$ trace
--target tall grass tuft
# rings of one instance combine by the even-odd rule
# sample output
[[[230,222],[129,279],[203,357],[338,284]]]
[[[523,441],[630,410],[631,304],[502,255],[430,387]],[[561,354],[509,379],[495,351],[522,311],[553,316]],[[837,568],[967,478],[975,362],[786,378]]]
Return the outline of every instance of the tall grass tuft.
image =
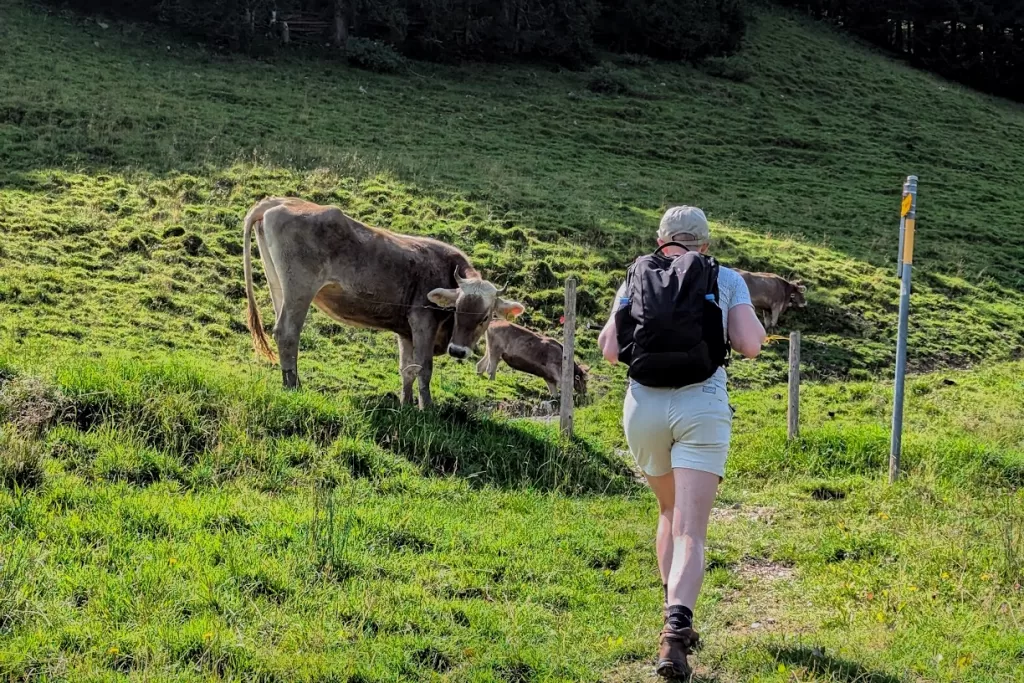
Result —
[[[1001,567],[1002,578],[1007,585],[1018,586],[1024,584],[1024,509],[1022,509],[1022,496],[1018,493],[1007,495],[1004,500],[1004,509],[1000,515]]]
[[[332,484],[316,486],[312,520],[309,529],[310,538],[315,567],[324,577],[336,580],[345,580],[358,573],[358,567],[348,555],[349,543],[357,522],[354,512],[340,509],[339,502],[338,487]]]
[[[43,484],[45,472],[43,446],[41,442],[18,432],[11,424],[0,428],[0,485],[16,491],[26,489],[38,488]]]
[[[20,543],[0,549],[0,634],[7,634],[10,630],[19,620],[24,613],[27,600],[25,593],[25,588],[27,584],[29,564],[26,544]]]

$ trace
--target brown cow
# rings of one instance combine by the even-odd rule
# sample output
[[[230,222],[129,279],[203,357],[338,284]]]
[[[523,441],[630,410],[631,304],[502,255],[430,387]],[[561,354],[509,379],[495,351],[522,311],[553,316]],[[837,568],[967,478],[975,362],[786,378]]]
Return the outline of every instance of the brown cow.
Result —
[[[746,283],[750,292],[751,301],[755,309],[762,314],[765,328],[770,329],[776,327],[780,314],[792,307],[803,308],[806,304],[805,295],[806,287],[802,284],[801,280],[789,281],[775,274],[769,273],[753,273],[736,269]]]
[[[311,303],[335,320],[357,326],[395,332],[399,340],[399,364],[402,377],[402,403],[411,403],[413,379],[419,379],[419,404],[422,409],[431,405],[430,386],[434,356],[446,352],[457,359],[466,359],[494,316],[515,317],[524,311],[522,304],[499,297],[501,291],[475,271],[463,251],[433,239],[402,235],[364,225],[331,206],[322,206],[296,198],[268,198],[255,205],[245,217],[243,238],[245,285],[248,302],[248,323],[257,353],[273,361],[274,356],[263,328],[253,291],[251,259],[251,234],[254,227],[275,310],[276,320],[273,333],[280,353],[283,384],[290,389],[298,386],[297,363],[299,336]]]
[[[558,396],[561,377],[563,347],[559,342],[549,337],[544,336],[520,326],[503,321],[493,321],[486,331],[487,350],[485,357],[475,366],[479,375],[488,374],[492,381],[495,377],[497,367],[503,359],[511,368],[543,378],[552,394]],[[574,363],[574,391],[582,396],[586,394],[587,389],[588,367]]]

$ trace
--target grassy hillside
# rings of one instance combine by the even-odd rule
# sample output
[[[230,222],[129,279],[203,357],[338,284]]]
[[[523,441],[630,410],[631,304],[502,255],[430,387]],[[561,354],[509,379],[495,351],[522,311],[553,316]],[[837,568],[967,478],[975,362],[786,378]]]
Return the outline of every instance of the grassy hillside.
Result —
[[[3,328],[16,337],[55,333],[77,339],[207,349],[220,357],[244,357],[247,343],[237,325],[239,220],[251,203],[267,192],[292,192],[339,204],[364,221],[445,238],[468,250],[487,275],[509,284],[531,307],[529,322],[544,328],[557,318],[558,286],[569,273],[583,278],[582,313],[599,318],[628,260],[649,244],[659,210],[669,201],[701,204],[718,223],[718,252],[726,263],[804,277],[811,291],[808,309],[785,320],[816,340],[806,351],[810,371],[820,376],[865,376],[891,364],[897,283],[892,277],[900,185],[908,172],[922,177],[912,364],[918,369],[1014,358],[1021,353],[1024,307],[1020,292],[1024,239],[1018,209],[1024,202],[1024,119],[1018,106],[982,97],[886,61],[802,21],[768,14],[755,22],[747,49],[732,61],[715,63],[705,72],[670,65],[621,70],[635,94],[605,97],[588,92],[589,75],[523,67],[414,68],[408,75],[376,76],[327,63],[262,63],[212,55],[150,32],[27,13],[17,1],[5,0],[0,145],[5,270],[12,281],[0,294]],[[316,315],[309,343],[339,352],[352,336],[327,332]],[[779,381],[783,368],[775,359],[733,373],[749,381]]]
[[[440,359],[435,375],[436,413],[399,410],[394,337],[337,326],[315,312],[304,330],[300,360],[304,391],[282,394],[277,370],[254,361],[242,320],[241,217],[264,194],[296,194],[337,205],[369,223],[444,239],[465,249],[480,269],[528,305],[528,325],[556,329],[564,276],[579,276],[583,321],[599,323],[628,260],[650,245],[658,215],[669,202],[699,203],[715,221],[716,249],[726,263],[804,278],[810,306],[782,320],[806,335],[805,436],[792,446],[784,441],[784,343],[754,362],[734,362],[737,443],[712,529],[708,591],[698,612],[707,637],[698,672],[704,681],[1022,681],[1024,596],[1022,291],[1024,109],[918,74],[791,14],[759,13],[742,55],[695,69],[679,65],[614,66],[627,91],[614,97],[590,92],[591,74],[524,66],[414,67],[387,77],[279,55],[264,62],[216,55],[152,29],[45,12],[27,2],[0,0],[0,599],[0,676],[13,680],[605,680],[646,680],[661,600],[652,545],[653,503],[621,457],[622,372],[598,364],[593,330],[581,330],[581,359],[595,364],[591,400],[578,412],[579,439],[561,444],[550,427],[518,418],[545,397],[542,381],[504,370],[493,384],[476,378],[472,365]],[[898,283],[892,276],[900,182],[908,172],[921,176],[920,229],[912,329],[912,363],[905,482],[884,484],[891,363]]]

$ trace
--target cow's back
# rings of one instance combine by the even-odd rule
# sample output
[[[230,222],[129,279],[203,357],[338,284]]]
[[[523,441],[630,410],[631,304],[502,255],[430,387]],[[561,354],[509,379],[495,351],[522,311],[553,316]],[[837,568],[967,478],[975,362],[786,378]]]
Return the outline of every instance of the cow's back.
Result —
[[[496,321],[488,331],[489,335],[499,336],[502,350],[502,360],[514,369],[536,375],[545,376],[557,373],[561,363],[562,347],[558,342],[517,325],[503,321]]]
[[[342,212],[339,208],[300,201],[279,205],[266,213],[267,230],[272,229],[286,242],[293,263],[300,262],[312,268],[339,266],[345,279],[357,278],[367,288],[390,284],[395,280],[408,281],[411,268],[417,268],[422,275],[440,274],[451,266],[460,266],[460,270],[470,268],[465,255],[455,247],[429,238],[404,235],[368,226]],[[453,270],[442,277],[445,282],[441,286],[455,285]]]
[[[465,255],[457,248],[429,238],[404,235],[368,226],[348,216],[336,207],[289,199],[268,210],[264,217],[264,232],[275,257],[275,268],[283,268],[310,281],[316,293],[313,303],[335,320],[354,325],[394,331],[405,336],[410,334],[408,316],[411,307],[433,309],[440,318],[448,317],[452,313],[438,310],[430,304],[426,295],[435,288],[456,288],[455,274],[457,270],[463,277],[476,274]]]
[[[785,305],[788,299],[788,291],[785,280],[777,275],[769,273],[753,273],[740,270],[736,270],[747,284],[752,304],[756,309],[770,309],[774,306]]]

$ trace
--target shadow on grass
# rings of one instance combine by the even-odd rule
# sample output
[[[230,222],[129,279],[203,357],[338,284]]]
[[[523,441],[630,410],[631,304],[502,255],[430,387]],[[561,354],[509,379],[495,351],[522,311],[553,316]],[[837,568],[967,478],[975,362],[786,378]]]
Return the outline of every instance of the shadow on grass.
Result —
[[[881,672],[871,670],[853,661],[830,656],[819,649],[806,647],[784,647],[773,650],[773,653],[778,662],[795,667],[801,667],[816,675],[838,683],[902,683],[900,678]]]
[[[353,401],[363,412],[363,421],[372,431],[371,437],[382,447],[397,453],[434,475],[463,477],[475,486],[519,487],[573,494],[620,494],[637,490],[638,486],[625,462],[610,452],[602,452],[586,441],[574,438],[570,443],[561,443],[552,427],[526,421],[510,422],[494,419],[471,406],[455,403],[438,404],[430,412],[399,406],[396,396],[389,395],[365,397]]]

